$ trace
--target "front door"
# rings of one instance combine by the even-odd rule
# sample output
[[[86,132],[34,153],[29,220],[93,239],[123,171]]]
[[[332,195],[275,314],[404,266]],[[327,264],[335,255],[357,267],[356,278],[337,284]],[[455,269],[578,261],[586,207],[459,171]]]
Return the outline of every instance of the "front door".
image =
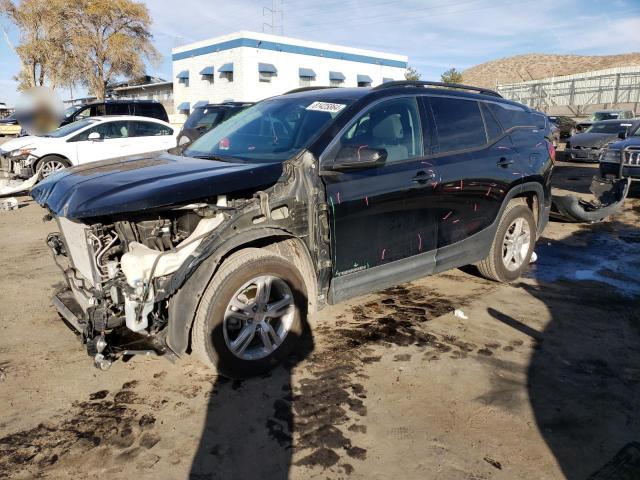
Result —
[[[97,125],[80,133],[70,141],[75,142],[77,159],[75,164],[82,164],[95,161],[113,158],[126,155],[126,148],[134,139],[129,139],[130,121],[111,121],[109,122],[101,122]],[[99,134],[100,138],[96,140],[89,140],[89,135],[94,132]]]
[[[357,147],[383,149],[387,152],[386,164],[380,167],[340,172],[326,172],[322,175],[326,185],[327,201],[329,205],[333,274],[341,291],[334,293],[333,301],[337,301],[373,288],[395,283],[392,278],[417,269],[424,275],[430,273],[436,247],[437,233],[430,196],[433,189],[431,182],[433,174],[425,158],[420,109],[416,97],[400,97],[375,104],[357,118],[346,130],[334,152],[345,146],[357,152]],[[403,260],[421,254],[423,263],[417,262],[411,267],[401,267]],[[376,278],[368,278],[364,287],[363,274],[371,274]]]

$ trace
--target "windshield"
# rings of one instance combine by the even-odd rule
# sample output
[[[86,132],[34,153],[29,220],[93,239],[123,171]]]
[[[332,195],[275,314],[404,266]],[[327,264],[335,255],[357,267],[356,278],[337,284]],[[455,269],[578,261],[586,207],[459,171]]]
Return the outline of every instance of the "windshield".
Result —
[[[59,128],[58,129],[43,136],[46,137],[57,138],[61,138],[73,133],[91,124],[95,123],[95,120],[88,119],[84,119],[69,124]]]
[[[190,129],[207,130],[212,128],[223,115],[224,113],[223,109],[214,107],[207,108],[195,108],[184,124],[184,129]]]
[[[65,109],[64,112],[64,118],[68,118],[69,117],[78,110],[83,107],[80,105],[75,105],[77,106],[72,106]]]
[[[595,112],[589,117],[589,121],[600,121],[605,120],[616,119],[619,117],[620,113],[618,112]]]
[[[244,110],[228,120],[220,124],[185,149],[184,155],[194,157],[234,157],[224,159],[230,161],[234,158],[243,161],[255,162],[284,161],[302,149],[309,146],[311,140],[321,133],[340,113],[352,100],[342,100],[338,103],[333,103],[329,100],[320,102],[308,97],[302,98],[278,98],[261,102]]]
[[[598,123],[594,124],[587,129],[586,129],[585,133],[615,134],[626,131],[626,130],[631,124],[624,122],[620,123]]]

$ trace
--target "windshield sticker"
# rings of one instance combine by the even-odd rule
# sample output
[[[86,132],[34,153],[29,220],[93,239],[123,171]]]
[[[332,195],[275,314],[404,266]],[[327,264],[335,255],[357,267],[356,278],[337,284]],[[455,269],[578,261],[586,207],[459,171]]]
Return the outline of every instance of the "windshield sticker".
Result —
[[[342,104],[322,102],[316,101],[309,105],[305,110],[316,111],[320,111],[332,113],[337,113],[344,109],[346,105]]]

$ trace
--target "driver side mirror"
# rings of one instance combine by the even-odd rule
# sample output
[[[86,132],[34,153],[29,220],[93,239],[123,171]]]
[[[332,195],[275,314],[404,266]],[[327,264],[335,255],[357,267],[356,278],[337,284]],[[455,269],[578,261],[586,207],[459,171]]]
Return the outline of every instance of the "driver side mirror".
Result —
[[[338,171],[358,169],[373,168],[384,165],[388,154],[386,149],[382,148],[369,148],[366,146],[343,146],[338,152],[330,170]]]
[[[627,132],[626,130],[618,133],[618,138],[622,140],[626,139],[627,137]]]
[[[101,137],[100,133],[96,132],[93,132],[88,135],[88,140],[93,141],[101,141]]]

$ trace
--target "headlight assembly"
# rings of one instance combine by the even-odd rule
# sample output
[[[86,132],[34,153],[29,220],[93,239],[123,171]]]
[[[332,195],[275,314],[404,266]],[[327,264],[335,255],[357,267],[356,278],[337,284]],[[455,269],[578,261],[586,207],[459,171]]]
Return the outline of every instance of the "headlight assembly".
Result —
[[[16,149],[10,152],[9,155],[12,158],[28,156],[35,148],[23,148],[21,149]]]

